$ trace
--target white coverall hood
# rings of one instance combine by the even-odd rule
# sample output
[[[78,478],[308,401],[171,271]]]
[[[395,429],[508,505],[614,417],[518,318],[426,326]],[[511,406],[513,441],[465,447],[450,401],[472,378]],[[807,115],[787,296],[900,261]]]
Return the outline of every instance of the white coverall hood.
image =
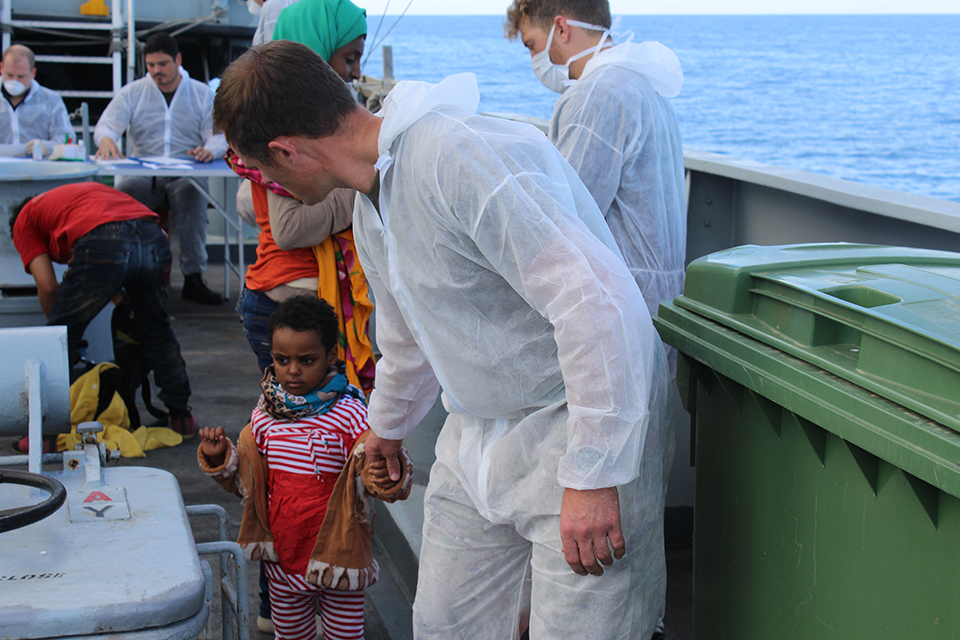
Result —
[[[479,105],[479,91],[475,74],[467,72],[449,76],[437,84],[424,82],[410,81],[398,83],[385,98],[382,110],[376,114],[384,119],[378,138],[378,150],[381,156],[377,168],[382,171],[391,147],[396,139],[414,123],[432,110],[443,111],[451,111],[463,114],[475,114]]]
[[[603,50],[591,58],[586,64],[579,79],[583,79],[599,68],[605,65],[612,65],[631,70],[646,77],[660,96],[668,98],[676,97],[680,93],[683,83],[683,74],[679,59],[671,49],[656,41],[648,41],[641,43],[626,43]]]

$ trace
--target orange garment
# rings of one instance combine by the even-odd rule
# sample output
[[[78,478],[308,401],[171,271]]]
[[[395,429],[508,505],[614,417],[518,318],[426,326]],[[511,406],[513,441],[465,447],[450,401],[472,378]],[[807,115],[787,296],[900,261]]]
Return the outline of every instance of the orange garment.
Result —
[[[281,249],[275,244],[270,226],[266,190],[264,186],[251,181],[251,190],[257,224],[260,229],[256,262],[248,268],[245,280],[247,288],[254,291],[265,292],[284,284],[303,278],[316,278],[318,271],[318,264],[312,248],[300,248],[287,251]]]

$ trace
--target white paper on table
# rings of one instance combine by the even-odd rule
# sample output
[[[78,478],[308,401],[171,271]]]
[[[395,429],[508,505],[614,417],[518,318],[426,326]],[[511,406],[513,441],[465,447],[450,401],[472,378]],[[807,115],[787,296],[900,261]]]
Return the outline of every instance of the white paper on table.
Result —
[[[189,160],[185,158],[178,158],[163,156],[156,156],[152,157],[140,157],[139,160],[144,163],[149,163],[157,165],[176,165],[180,166],[186,164],[189,166]]]
[[[106,166],[130,164],[134,165],[139,164],[137,160],[127,158],[109,159],[97,158],[93,155],[89,156],[89,160],[97,163],[97,164]]]
[[[145,161],[141,163],[144,168],[158,170],[191,170],[195,167],[191,165],[182,163],[174,164],[175,163],[167,164],[160,164]]]

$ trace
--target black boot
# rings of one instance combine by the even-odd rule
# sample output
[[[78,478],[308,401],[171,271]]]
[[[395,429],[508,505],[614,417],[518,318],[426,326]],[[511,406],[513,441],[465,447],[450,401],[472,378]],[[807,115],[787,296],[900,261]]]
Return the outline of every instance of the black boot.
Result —
[[[218,305],[222,304],[224,300],[221,295],[211,290],[203,280],[201,274],[184,275],[184,283],[182,293],[183,299],[190,300],[209,305]]]

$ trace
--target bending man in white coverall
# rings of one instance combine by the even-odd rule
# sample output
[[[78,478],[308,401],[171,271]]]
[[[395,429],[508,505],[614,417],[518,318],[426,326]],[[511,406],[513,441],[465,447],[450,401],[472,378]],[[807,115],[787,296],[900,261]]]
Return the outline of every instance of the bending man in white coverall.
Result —
[[[474,115],[479,94],[473,74],[454,76],[437,85],[401,82],[389,95],[379,118],[359,107],[340,78],[307,48],[288,41],[275,41],[245,53],[225,71],[214,106],[214,122],[243,160],[309,204],[319,201],[333,188],[348,187],[361,191],[353,223],[358,250],[377,300],[377,338],[381,353],[369,421],[376,435],[367,441],[367,457],[384,457],[395,474],[399,444],[429,410],[441,385],[449,417],[441,433],[425,499],[423,543],[414,624],[416,638],[504,639],[517,635],[525,574],[532,573],[532,638],[641,638],[652,633],[665,585],[662,527],[663,486],[673,444],[661,411],[667,380],[665,357],[642,298],[590,194],[553,146],[533,127]]]
[[[131,155],[137,157],[191,157],[198,162],[208,162],[225,154],[226,144],[222,136],[213,134],[211,119],[213,92],[207,84],[191,79],[181,65],[181,55],[176,41],[167,33],[155,33],[147,39],[144,49],[148,75],[124,86],[110,102],[99,119],[94,134],[98,159],[122,158],[118,143],[124,131],[128,131]],[[127,177],[117,179],[116,188],[133,197],[152,210],[168,209],[179,239],[181,271],[184,277],[183,298],[206,304],[216,305],[223,302],[222,296],[208,288],[202,277],[207,265],[207,199],[187,178]],[[196,181],[206,189],[208,178],[195,176]]]

